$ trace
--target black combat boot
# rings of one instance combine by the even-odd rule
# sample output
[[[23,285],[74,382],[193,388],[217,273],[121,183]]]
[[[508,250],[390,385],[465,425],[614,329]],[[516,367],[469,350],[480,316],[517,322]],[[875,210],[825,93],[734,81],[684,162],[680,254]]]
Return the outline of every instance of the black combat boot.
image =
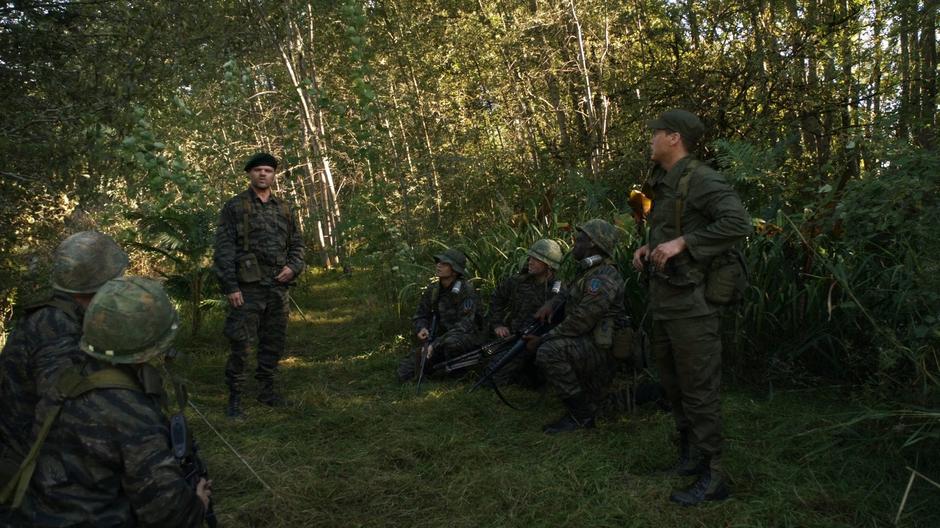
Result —
[[[591,429],[595,427],[595,421],[594,412],[590,404],[584,394],[580,394],[563,400],[568,412],[556,422],[543,426],[543,431],[547,434],[554,434],[574,431],[580,429]]]
[[[241,407],[241,400],[239,391],[230,390],[228,405],[226,411],[226,417],[233,419],[239,419],[245,417]]]
[[[285,407],[290,406],[294,403],[284,398],[283,396],[275,391],[273,381],[264,381],[262,384],[261,390],[257,398],[258,402],[271,407]]]
[[[693,506],[706,501],[721,501],[727,499],[730,493],[727,483],[721,472],[712,466],[710,457],[703,457],[702,470],[697,479],[689,486],[680,490],[674,490],[670,496],[670,500],[684,506]]]

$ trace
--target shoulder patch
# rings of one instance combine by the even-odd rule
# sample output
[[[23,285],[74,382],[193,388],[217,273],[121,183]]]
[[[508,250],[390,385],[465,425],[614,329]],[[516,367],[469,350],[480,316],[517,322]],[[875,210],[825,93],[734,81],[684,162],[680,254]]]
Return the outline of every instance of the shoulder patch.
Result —
[[[588,282],[587,289],[587,293],[594,295],[600,292],[602,284],[602,281],[598,278],[593,278]]]
[[[463,301],[462,307],[465,312],[469,312],[473,310],[474,306],[474,301],[472,298],[468,298]]]

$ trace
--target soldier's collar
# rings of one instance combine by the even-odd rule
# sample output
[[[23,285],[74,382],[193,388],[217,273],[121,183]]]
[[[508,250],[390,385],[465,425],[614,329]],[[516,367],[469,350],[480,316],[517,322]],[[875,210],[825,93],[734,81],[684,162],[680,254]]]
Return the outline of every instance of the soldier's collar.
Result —
[[[673,189],[677,188],[679,180],[685,171],[689,163],[693,159],[691,155],[687,155],[679,160],[671,169],[659,178],[664,183]]]

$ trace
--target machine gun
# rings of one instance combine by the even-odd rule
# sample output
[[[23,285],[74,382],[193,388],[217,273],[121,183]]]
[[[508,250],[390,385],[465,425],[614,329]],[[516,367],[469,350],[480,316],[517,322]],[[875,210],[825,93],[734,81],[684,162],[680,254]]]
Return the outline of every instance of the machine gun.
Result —
[[[433,367],[433,371],[442,371],[448,374],[463,369],[475,366],[484,360],[493,356],[506,349],[514,343],[523,334],[518,333],[499,338],[471,351],[460,355],[443,362],[439,363]]]
[[[431,346],[436,337],[438,322],[438,314],[436,310],[432,313],[432,317],[428,337],[418,352],[416,359],[417,373],[416,394],[420,394],[421,383],[423,379],[427,363],[433,350]]]
[[[171,416],[170,425],[170,434],[173,454],[182,468],[184,478],[194,490],[202,478],[208,479],[208,470],[205,463],[198,454],[198,447],[189,430],[184,414],[180,412]],[[218,522],[214,510],[213,502],[210,496],[205,515],[205,521],[209,528],[217,528]]]
[[[512,347],[493,361],[485,368],[482,376],[471,388],[469,392],[473,392],[482,385],[489,384],[505,404],[513,408],[517,408],[508,402],[502,394],[493,378],[500,370],[525,351],[526,347],[525,335],[534,335],[539,336],[543,335],[560,323],[563,318],[565,302],[561,302],[552,311],[546,322],[534,321],[520,333]]]

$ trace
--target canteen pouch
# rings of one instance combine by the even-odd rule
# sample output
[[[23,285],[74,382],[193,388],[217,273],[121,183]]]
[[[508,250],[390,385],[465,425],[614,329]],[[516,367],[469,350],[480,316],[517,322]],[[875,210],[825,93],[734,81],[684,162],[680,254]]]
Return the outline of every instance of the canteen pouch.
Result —
[[[261,272],[256,255],[252,253],[247,253],[238,258],[237,263],[237,279],[239,283],[253,283],[261,281]]]
[[[596,325],[593,331],[593,338],[596,345],[600,348],[609,349],[613,345],[614,331],[613,319],[608,318],[604,318]]]
[[[617,328],[613,336],[613,341],[611,353],[614,358],[621,361],[632,361],[632,353],[635,331],[628,325],[622,328]]]
[[[748,285],[748,276],[742,253],[736,250],[729,250],[715,257],[710,264],[706,282],[705,299],[712,304],[721,305],[728,305],[736,303],[742,300]]]

